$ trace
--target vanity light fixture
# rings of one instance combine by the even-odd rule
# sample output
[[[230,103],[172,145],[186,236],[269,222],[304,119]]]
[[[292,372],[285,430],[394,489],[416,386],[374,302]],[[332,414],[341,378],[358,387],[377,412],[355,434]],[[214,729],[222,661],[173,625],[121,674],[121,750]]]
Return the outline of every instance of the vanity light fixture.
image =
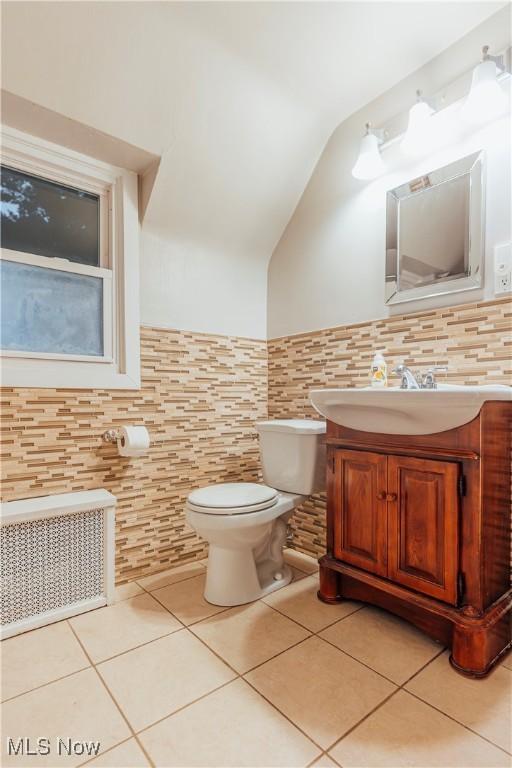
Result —
[[[407,130],[401,142],[401,149],[408,155],[420,155],[428,149],[431,138],[432,130],[430,118],[434,111],[430,105],[425,101],[420,90],[416,91],[417,100],[410,110]]]
[[[366,125],[366,133],[361,141],[359,155],[355,164],[352,170],[352,174],[356,179],[365,180],[370,180],[375,178],[383,173],[385,169],[385,165],[380,154],[379,146],[383,141],[383,131],[373,131],[369,122]]]
[[[489,46],[483,46],[482,51],[482,60],[473,71],[471,89],[462,107],[461,114],[464,120],[471,123],[483,123],[498,115],[503,109],[505,100],[504,95],[497,80],[498,73],[505,68],[503,58],[489,55]]]

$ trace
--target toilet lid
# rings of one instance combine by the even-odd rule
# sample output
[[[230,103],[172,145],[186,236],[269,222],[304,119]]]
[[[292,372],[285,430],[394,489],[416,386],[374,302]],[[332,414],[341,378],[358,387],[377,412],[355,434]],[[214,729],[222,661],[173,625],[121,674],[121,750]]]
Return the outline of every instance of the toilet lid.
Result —
[[[195,490],[188,496],[188,505],[192,509],[206,513],[219,514],[228,514],[241,513],[263,509],[273,505],[277,500],[277,490],[265,485],[254,483],[223,483],[200,488]]]

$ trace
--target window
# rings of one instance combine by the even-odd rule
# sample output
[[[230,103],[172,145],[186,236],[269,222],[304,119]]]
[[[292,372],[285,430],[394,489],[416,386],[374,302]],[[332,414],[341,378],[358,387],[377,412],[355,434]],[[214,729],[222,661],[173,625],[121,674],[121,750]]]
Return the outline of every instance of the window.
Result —
[[[139,362],[137,180],[135,174],[112,167],[9,129],[4,129],[1,174],[1,251],[0,270],[2,381],[7,386],[47,386],[109,388],[136,388],[140,385]]]

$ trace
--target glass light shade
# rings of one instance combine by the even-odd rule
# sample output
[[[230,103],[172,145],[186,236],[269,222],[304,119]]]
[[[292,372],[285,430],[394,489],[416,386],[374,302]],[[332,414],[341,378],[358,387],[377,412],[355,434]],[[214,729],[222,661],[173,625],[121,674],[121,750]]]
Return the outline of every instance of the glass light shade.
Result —
[[[409,118],[407,131],[401,143],[401,147],[404,152],[409,155],[418,155],[428,150],[432,136],[431,122],[430,118],[433,111],[431,107],[424,101],[417,101],[409,111]]]
[[[383,173],[385,168],[379,149],[379,143],[377,138],[373,133],[369,133],[362,138],[359,155],[355,164],[352,170],[352,174],[356,179],[365,180],[369,180],[375,178]]]
[[[504,109],[505,97],[496,78],[497,70],[495,62],[491,60],[484,60],[474,69],[473,73],[471,89],[462,108],[461,113],[464,120],[471,123],[483,123],[495,117]]]

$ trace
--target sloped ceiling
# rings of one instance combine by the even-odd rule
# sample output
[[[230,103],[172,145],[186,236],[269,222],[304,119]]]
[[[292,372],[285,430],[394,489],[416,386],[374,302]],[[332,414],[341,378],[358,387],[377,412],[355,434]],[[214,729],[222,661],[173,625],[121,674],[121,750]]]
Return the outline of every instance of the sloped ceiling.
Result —
[[[428,60],[497,9],[500,4],[482,2],[334,3],[6,2],[3,6],[3,88],[163,157],[159,175],[146,216],[149,224],[163,236],[191,239],[235,251],[241,257],[268,259],[296,204],[328,136],[341,120]]]
[[[162,157],[156,181],[144,215],[142,258],[151,270],[160,271],[158,285],[143,277],[143,319],[180,327],[264,336],[267,264],[332,131],[343,119],[432,58],[504,4],[487,2],[3,2],[2,35],[3,89]],[[218,308],[205,307],[212,279],[225,284]],[[229,312],[244,321],[223,322]],[[255,285],[249,297],[247,284]]]

